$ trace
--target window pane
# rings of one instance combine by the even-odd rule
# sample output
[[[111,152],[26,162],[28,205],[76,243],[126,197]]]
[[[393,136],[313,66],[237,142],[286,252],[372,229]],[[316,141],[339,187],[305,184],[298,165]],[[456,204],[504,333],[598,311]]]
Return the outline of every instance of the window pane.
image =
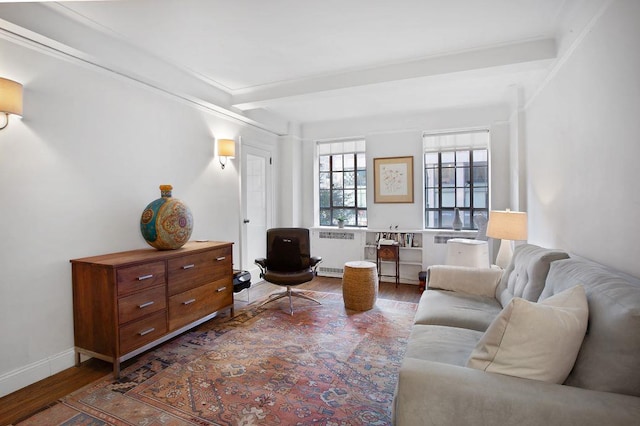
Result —
[[[425,183],[427,187],[433,187],[438,186],[438,169],[431,168],[427,168],[425,172],[425,177],[426,181]]]
[[[454,211],[449,210],[446,210],[442,211],[442,221],[440,225],[443,228],[452,228],[453,221],[454,215]]]
[[[486,186],[487,184],[487,168],[486,166],[482,166],[480,167],[473,167],[473,176],[474,184],[475,186],[479,186],[481,185]]]
[[[469,166],[470,158],[470,151],[456,151],[456,164],[458,167],[463,166]]]
[[[332,158],[332,165],[333,171],[342,171],[343,169],[343,156],[341,155],[333,155]]]
[[[426,207],[429,208],[437,208],[439,207],[438,202],[438,192],[437,188],[427,188],[426,191],[425,199]]]
[[[425,164],[428,166],[434,165],[437,166],[439,162],[438,157],[439,156],[437,152],[432,152],[430,153],[426,153],[425,156]]]
[[[474,207],[477,208],[488,208],[488,193],[487,188],[474,188],[473,195],[474,193]]]
[[[357,187],[360,188],[366,188],[366,178],[367,180],[366,174],[366,170],[361,170],[363,171],[357,171]]]
[[[355,226],[356,224],[356,212],[353,208],[349,210],[345,210],[344,213],[345,220],[345,224],[351,226]]]
[[[437,212],[433,211],[428,211],[427,210],[425,219],[426,225],[427,227],[432,228],[437,228],[439,227],[438,216]]]
[[[351,154],[347,154],[345,155],[344,156],[344,170],[354,170],[355,168],[355,156]]]
[[[332,188],[335,189],[343,188],[343,173],[341,172],[333,172],[332,175],[333,182],[332,183]]]
[[[319,218],[320,216],[320,225],[324,226],[328,226],[332,225],[331,221],[331,217],[330,210],[326,209],[322,209],[321,208]]]
[[[443,188],[442,191],[442,207],[448,207],[452,208],[455,207],[455,189],[451,188]]]
[[[330,189],[330,173],[326,172],[321,172],[319,178],[319,188],[322,189]]]
[[[365,210],[358,210],[357,213],[358,226],[367,226],[367,211]]]
[[[344,206],[349,207],[355,207],[355,190],[346,190],[342,193],[344,193],[343,197]]]
[[[461,187],[467,186],[471,184],[470,179],[469,172],[469,168],[467,167],[460,167],[456,169],[456,186]]]
[[[355,188],[355,172],[345,172],[344,175],[344,187],[347,188]]]
[[[451,151],[447,152],[442,152],[441,155],[442,161],[442,165],[443,167],[448,166],[454,166],[455,164],[455,151]]]
[[[334,207],[338,207],[343,206],[343,191],[341,190],[333,190],[332,193],[332,204]]]
[[[455,173],[456,169],[454,168],[443,168],[441,173],[442,185],[444,187],[454,187],[455,185]]]
[[[358,199],[357,202],[357,207],[361,208],[365,208],[367,207],[366,202],[366,189],[358,189],[357,192]]]
[[[333,218],[336,225],[337,223],[337,219],[340,218],[344,219],[346,225],[351,225],[351,226],[355,225],[355,210],[351,209],[334,209],[334,216]]]
[[[487,163],[488,161],[488,150],[484,149],[486,150],[475,150],[473,151],[473,155],[474,163],[478,164],[476,163],[482,162]]]
[[[329,161],[330,157],[328,155],[324,155],[319,157],[319,170],[322,171],[329,171],[330,167]]]
[[[326,208],[330,207],[330,191],[328,190],[320,190],[319,197],[320,203],[320,207],[322,208]]]
[[[473,229],[475,226],[472,224],[470,211],[463,211],[461,213],[463,224],[463,228],[468,229]]]
[[[465,196],[468,195],[467,188],[456,188],[456,206],[459,207],[470,207],[469,201],[465,203],[465,201],[468,197]]]
[[[365,154],[363,153],[358,153],[357,156],[357,169],[360,170],[365,170],[366,168],[366,161]]]

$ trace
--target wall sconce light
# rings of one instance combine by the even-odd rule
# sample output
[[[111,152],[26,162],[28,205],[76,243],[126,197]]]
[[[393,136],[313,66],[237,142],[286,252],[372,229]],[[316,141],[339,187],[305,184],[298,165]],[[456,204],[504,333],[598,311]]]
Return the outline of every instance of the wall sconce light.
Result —
[[[23,107],[23,88],[22,84],[16,82],[5,78],[0,78],[0,113],[4,113],[6,117],[6,121],[0,128],[1,130],[7,127],[9,123],[9,114],[14,114],[22,117]]]
[[[509,265],[513,254],[512,243],[513,240],[526,240],[528,236],[527,229],[527,214],[524,212],[518,212],[507,210],[505,211],[492,211],[490,212],[486,235],[491,238],[502,239],[496,260],[496,265],[504,269]]]
[[[217,144],[217,152],[222,169],[224,169],[226,164],[229,159],[235,158],[235,141],[231,139],[218,139]]]

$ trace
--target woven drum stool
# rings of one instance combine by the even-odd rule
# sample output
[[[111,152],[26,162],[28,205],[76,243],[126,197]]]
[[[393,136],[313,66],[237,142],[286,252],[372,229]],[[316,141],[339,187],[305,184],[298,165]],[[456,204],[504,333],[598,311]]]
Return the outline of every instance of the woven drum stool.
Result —
[[[372,262],[362,261],[353,261],[345,263],[344,267],[343,282],[343,296],[345,307],[352,310],[363,311],[372,309],[375,304],[378,293],[378,277],[376,264]]]

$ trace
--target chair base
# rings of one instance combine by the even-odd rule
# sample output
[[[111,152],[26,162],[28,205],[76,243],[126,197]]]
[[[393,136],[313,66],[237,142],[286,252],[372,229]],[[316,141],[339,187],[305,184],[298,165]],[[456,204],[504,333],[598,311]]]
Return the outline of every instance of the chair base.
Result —
[[[275,293],[270,295],[268,299],[259,305],[260,308],[266,304],[274,301],[288,296],[289,300],[290,314],[293,315],[293,310],[292,297],[297,297],[309,300],[321,305],[321,303],[315,299],[303,293],[298,291],[294,291],[289,287],[286,288],[288,289],[283,292]]]

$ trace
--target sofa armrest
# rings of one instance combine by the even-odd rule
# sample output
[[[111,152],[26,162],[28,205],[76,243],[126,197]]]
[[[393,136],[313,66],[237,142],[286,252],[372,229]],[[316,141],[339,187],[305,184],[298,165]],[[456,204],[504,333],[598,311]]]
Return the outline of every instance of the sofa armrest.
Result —
[[[640,416],[640,398],[626,395],[595,391],[490,373],[458,366],[410,358],[406,358],[401,369],[394,404],[394,426],[417,425],[444,425],[451,424],[539,426],[570,425],[622,425],[635,424]]]
[[[427,268],[428,278],[427,287],[433,289],[440,289],[482,296],[495,297],[496,288],[502,276],[503,270],[499,268],[480,268],[445,265],[434,265]]]

